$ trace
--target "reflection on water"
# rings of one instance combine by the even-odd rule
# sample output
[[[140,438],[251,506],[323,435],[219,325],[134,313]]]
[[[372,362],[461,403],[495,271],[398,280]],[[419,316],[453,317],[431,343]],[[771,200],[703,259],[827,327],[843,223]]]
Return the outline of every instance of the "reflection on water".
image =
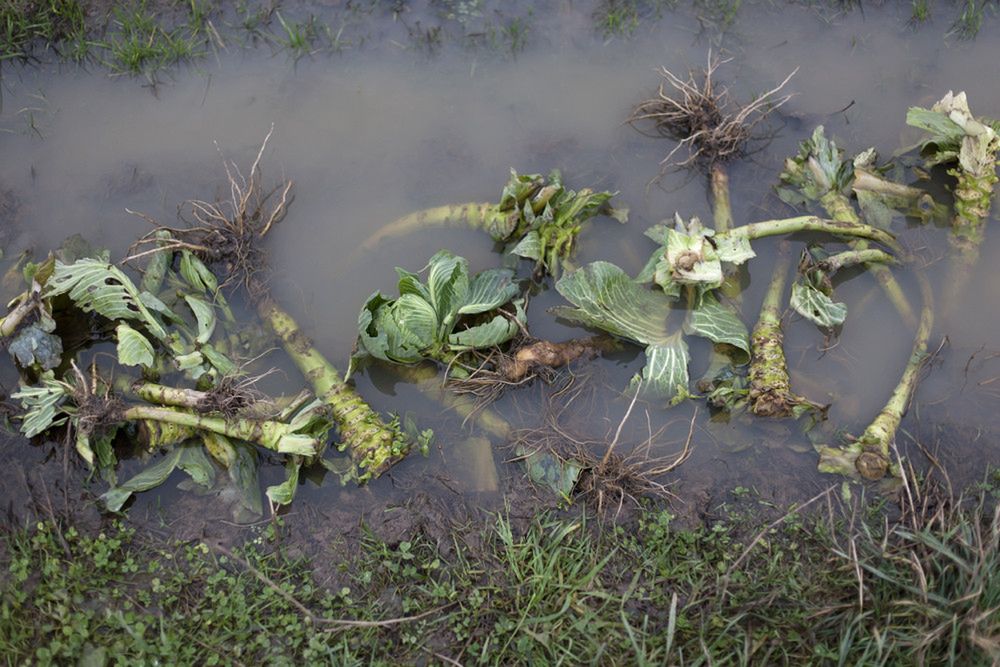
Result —
[[[561,168],[568,186],[619,190],[618,200],[632,209],[626,228],[605,218],[594,221],[581,239],[578,260],[608,259],[636,273],[653,248],[641,231],[676,212],[710,218],[705,182],[699,174],[671,173],[650,187],[670,142],[645,138],[621,123],[632,105],[655,90],[659,65],[678,71],[705,63],[707,47],[684,21],[660,21],[627,41],[542,39],[513,61],[449,51],[429,59],[381,51],[290,64],[280,60],[229,56],[147,94],[137,83],[74,71],[6,70],[0,130],[0,186],[13,197],[4,234],[6,263],[25,247],[42,253],[75,231],[119,257],[149,223],[125,211],[132,208],[165,223],[174,222],[180,201],[223,195],[220,152],[244,164],[273,122],[275,131],[264,174],[296,181],[295,204],[271,241],[275,291],[331,359],[346,360],[354,342],[357,310],[372,290],[393,291],[396,264],[416,271],[442,246],[469,257],[474,272],[496,264],[490,241],[480,232],[430,229],[386,242],[367,256],[351,259],[352,250],[382,225],[408,212],[434,205],[496,199],[511,166],[525,173]],[[805,9],[748,12],[723,42],[722,54],[733,59],[718,72],[741,99],[768,88],[798,67],[789,89],[797,94],[782,110],[774,142],[730,168],[737,224],[791,213],[770,194],[782,161],[820,123],[850,154],[874,145],[884,156],[913,139],[903,123],[907,106],[930,104],[949,89],[966,89],[978,113],[1000,113],[1000,91],[993,40],[948,45],[935,34],[914,35],[880,10],[853,13],[830,25]],[[908,356],[912,337],[867,276],[839,285],[837,295],[852,309],[841,336],[828,342],[807,322],[786,319],[787,351],[796,387],[816,401],[831,403],[831,424],[858,434],[888,397]],[[995,356],[1000,319],[1000,234],[990,233],[972,286],[950,320],[937,322],[932,347],[948,339],[924,380],[907,423],[907,437],[919,438],[926,421],[955,422],[995,434],[1000,365]],[[815,485],[815,456],[795,424],[710,423],[702,408],[694,438],[695,454],[678,476],[693,487],[752,482],[788,495],[788,479]],[[619,423],[627,406],[617,394],[644,360],[627,351],[594,362],[594,394],[588,408],[563,415],[583,440],[601,440]],[[481,455],[459,449],[461,425],[445,420],[430,460],[411,457],[394,477],[448,475],[460,490],[483,488],[472,471],[483,464]],[[655,405],[634,414],[623,436],[636,443],[662,430],[663,453],[672,452],[687,430],[692,404],[667,410]],[[361,392],[382,410],[416,410],[431,423],[436,411],[412,386],[375,372],[356,379]],[[545,313],[562,300],[549,285],[531,301],[530,320],[534,335],[562,340],[582,333]],[[503,399],[495,408],[524,428],[543,423],[544,390],[536,387]],[[942,229],[903,231],[903,241],[934,274],[947,246]],[[771,242],[759,242],[744,303],[751,326],[770,270]],[[973,458],[950,455],[971,476],[998,458],[986,447]],[[708,349],[694,344],[692,378],[704,371]],[[539,33],[560,34],[551,16],[539,24]],[[913,282],[904,269],[901,279],[916,299]],[[305,497],[335,497],[323,487]],[[13,383],[13,370],[5,365],[2,381]]]

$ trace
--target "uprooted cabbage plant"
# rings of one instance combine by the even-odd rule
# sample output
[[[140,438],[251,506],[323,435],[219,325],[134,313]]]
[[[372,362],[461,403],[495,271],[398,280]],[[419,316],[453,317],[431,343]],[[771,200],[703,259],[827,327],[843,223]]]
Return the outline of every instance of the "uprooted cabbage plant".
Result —
[[[502,442],[512,438],[511,427],[487,405],[501,391],[519,388],[550,370],[625,344],[641,346],[645,363],[624,391],[664,407],[697,398],[743,419],[812,416],[811,425],[826,418],[826,406],[792,391],[782,331],[789,311],[816,325],[822,337],[836,336],[849,314],[845,304],[834,299],[837,284],[856,275],[871,274],[902,322],[915,330],[912,350],[895,391],[860,437],[818,445],[821,471],[879,480],[894,471],[891,446],[927,354],[933,319],[933,294],[920,269],[912,271],[921,288],[918,309],[892,269],[914,264],[890,228],[897,221],[924,222],[950,219],[957,266],[967,270],[976,257],[989,211],[1000,141],[991,122],[971,116],[964,94],[949,94],[931,109],[911,109],[906,120],[929,134],[919,145],[927,165],[947,164],[955,181],[951,209],[902,179],[909,173],[902,164],[881,164],[871,148],[848,158],[820,126],[783,165],[776,193],[796,214],[736,226],[728,218],[717,230],[679,214],[645,231],[655,247],[637,275],[601,259],[574,269],[571,254],[586,221],[602,213],[624,220],[624,211],[610,208],[611,192],[567,189],[556,170],[548,176],[512,174],[497,203],[446,205],[409,215],[380,229],[360,250],[423,225],[458,224],[486,229],[502,251],[500,266],[473,273],[466,259],[441,249],[418,272],[396,267],[398,295],[371,294],[360,310],[356,346],[345,376],[316,348],[269,292],[265,238],[284,217],[291,181],[267,191],[261,188],[260,151],[247,176],[227,162],[232,199],[221,203],[191,202],[191,223],[178,229],[160,226],[140,239],[128,261],[115,265],[105,252],[69,242],[42,261],[24,266],[25,287],[0,323],[0,336],[21,371],[21,430],[27,437],[67,435],[81,458],[109,485],[101,500],[109,510],[120,510],[133,494],[161,485],[177,468],[187,473],[194,488],[228,486],[244,511],[262,511],[256,464],[264,457],[284,463],[287,479],[265,490],[272,505],[291,503],[302,468],[315,464],[360,482],[375,478],[432,437],[404,418],[378,415],[345,378],[372,363],[393,364],[439,401]],[[528,332],[529,288],[549,279],[568,304],[552,310],[552,315],[600,334],[559,342],[536,340]],[[295,395],[269,396],[260,391],[261,358],[276,342],[302,372],[305,387]],[[553,466],[536,451],[525,461],[529,476],[560,479],[552,488],[567,496],[588,465],[591,475],[611,470],[613,440],[597,465],[578,458]],[[753,245],[781,236],[763,302],[754,310],[743,296],[737,274],[757,257]],[[129,479],[119,480],[117,461],[124,440],[148,454],[165,449],[168,454]],[[689,340],[704,338],[711,346],[705,376],[692,383]],[[232,308],[224,292],[239,290],[265,327]],[[114,351],[83,352],[93,341],[114,343]],[[520,276],[517,269],[530,264],[530,275]],[[444,368],[446,383],[432,380]],[[796,250],[797,235],[808,241]]]

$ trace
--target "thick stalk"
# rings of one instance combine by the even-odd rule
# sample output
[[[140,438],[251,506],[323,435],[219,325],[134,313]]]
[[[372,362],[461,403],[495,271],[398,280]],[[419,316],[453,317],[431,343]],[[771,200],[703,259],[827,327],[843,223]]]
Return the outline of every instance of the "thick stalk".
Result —
[[[813,216],[800,216],[792,218],[769,220],[738,226],[719,236],[727,236],[741,237],[751,240],[772,236],[805,232],[816,232],[827,233],[839,236],[866,238],[882,244],[896,251],[900,249],[893,235],[889,233],[862,223],[853,223],[826,219]]]
[[[871,272],[907,326],[912,327],[916,325],[917,318],[903,290],[889,268],[883,264],[869,264],[865,267]],[[834,220],[855,224],[860,224],[860,219],[845,195],[838,192],[830,191],[820,199],[820,204]],[[865,239],[854,239],[848,242],[853,251],[868,251],[869,245]]]
[[[832,274],[842,269],[862,264],[869,264],[884,265],[897,263],[896,258],[881,250],[873,248],[848,250],[831,256],[817,263],[825,271]]]
[[[497,214],[505,217],[508,213],[500,214],[496,205],[486,202],[474,202],[472,203],[444,205],[414,212],[397,219],[384,226],[366,239],[355,253],[368,252],[386,240],[406,235],[420,229],[427,227],[467,227],[474,228],[487,227]]]
[[[787,242],[783,242],[780,246],[772,277],[760,311],[760,315],[751,335],[751,363],[748,375],[750,385],[748,395],[752,412],[758,416],[783,418],[795,414],[795,407],[821,409],[819,405],[792,393],[786,359],[783,347],[783,333],[781,327],[781,320],[788,274],[792,264]]]
[[[781,328],[781,316],[784,291],[792,261],[787,249],[787,244],[783,243],[773,270],[772,277],[762,305],[758,319],[751,335],[751,364],[749,370],[749,396],[752,413],[761,416],[785,417],[790,413],[787,397],[790,393],[790,380],[783,348],[783,334]]]
[[[174,408],[139,405],[126,408],[121,415],[125,421],[140,420],[158,421],[215,433],[239,440],[245,440],[282,453],[313,456],[320,451],[322,443],[312,437],[292,432],[291,427],[278,422],[237,418],[230,419],[197,414]]]
[[[206,392],[199,391],[192,389],[171,387],[148,382],[135,384],[131,388],[139,397],[148,402],[166,406],[180,407],[197,410],[206,403],[207,397]]]
[[[978,177],[959,168],[950,172],[957,176],[958,182],[954,191],[954,215],[951,222],[952,232],[949,239],[954,252],[949,264],[944,289],[944,303],[947,315],[964,294],[971,278],[973,269],[979,258],[985,223],[989,216],[992,189],[997,180],[996,172],[990,171],[983,177]]]
[[[343,445],[348,448],[353,459],[362,471],[361,480],[377,477],[407,454],[410,446],[397,427],[387,424],[357,393],[354,388],[343,380],[339,373],[300,330],[293,318],[276,304],[269,296],[265,295],[258,303],[258,313],[282,342],[283,347],[303,374],[319,399],[332,408]]]
[[[922,296],[924,301],[919,324],[909,359],[900,380],[886,405],[867,428],[852,448],[859,452],[855,463],[856,470],[866,479],[881,479],[890,467],[890,448],[917,383],[919,372],[927,356],[928,343],[933,323],[933,296],[927,278],[918,273]]]
[[[715,231],[720,233],[728,231],[734,227],[731,205],[728,176],[723,165],[719,163],[713,163],[710,173],[710,183]]]
[[[929,195],[924,190],[885,179],[856,167],[851,187],[855,191],[866,191],[906,200],[916,203]]]
[[[731,204],[728,175],[722,163],[713,163],[710,172],[710,186],[712,201],[714,228],[717,233],[727,232],[734,227]],[[725,278],[721,290],[738,309],[740,302],[742,289],[740,284],[739,273],[744,270],[736,266]]]

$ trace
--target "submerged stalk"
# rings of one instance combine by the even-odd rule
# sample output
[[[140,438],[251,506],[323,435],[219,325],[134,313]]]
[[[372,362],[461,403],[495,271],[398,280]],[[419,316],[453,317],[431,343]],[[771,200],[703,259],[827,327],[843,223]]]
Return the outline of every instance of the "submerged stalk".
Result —
[[[789,375],[783,345],[783,335],[781,324],[785,289],[792,262],[786,242],[780,245],[772,277],[762,305],[758,319],[751,335],[751,361],[748,377],[750,385],[748,395],[752,412],[756,415],[766,417],[786,417],[792,415],[796,406],[820,408],[819,406],[791,392]]]
[[[284,348],[302,373],[320,400],[331,407],[343,446],[348,448],[353,460],[363,471],[360,478],[364,480],[377,477],[406,455],[410,445],[396,426],[386,423],[342,377],[332,364],[316,349],[311,340],[302,333],[294,319],[265,294],[258,302],[258,313],[279,338]]]
[[[458,395],[448,390],[447,385],[437,379],[438,368],[432,365],[406,365],[394,364],[391,371],[408,382],[413,383],[420,392],[441,405],[446,409],[453,412],[465,421],[471,421],[484,432],[503,442],[508,440],[511,430],[510,424],[495,411],[466,396]]]
[[[917,319],[913,309],[902,288],[888,267],[880,263],[869,263],[865,266],[873,275],[907,326],[911,327],[915,326]],[[820,204],[834,220],[855,224],[861,224],[860,219],[846,196],[834,190],[830,190],[820,198]],[[864,239],[853,239],[848,242],[853,251],[861,252],[869,250],[869,242]]]
[[[355,253],[369,252],[386,240],[406,235],[423,227],[454,227],[487,228],[497,215],[505,216],[511,212],[499,213],[496,205],[488,202],[471,202],[473,203],[442,205],[414,212],[399,218],[384,226],[367,238]]]
[[[727,232],[734,227],[731,204],[728,175],[723,165],[715,162],[710,169],[710,183],[715,231],[719,233]]]
[[[847,474],[855,472],[866,479],[877,480],[885,476],[890,467],[890,449],[902,419],[916,386],[919,372],[927,356],[928,343],[933,324],[933,296],[929,283],[923,274],[918,273],[923,303],[919,325],[915,335],[912,350],[901,378],[885,406],[857,440],[846,448],[820,448],[821,458],[820,471]]]

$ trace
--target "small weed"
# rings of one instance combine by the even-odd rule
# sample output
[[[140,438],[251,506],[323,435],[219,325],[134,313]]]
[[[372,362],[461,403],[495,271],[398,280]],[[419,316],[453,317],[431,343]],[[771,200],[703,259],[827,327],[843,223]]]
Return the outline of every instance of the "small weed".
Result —
[[[994,9],[994,0],[965,0],[962,12],[950,27],[948,34],[962,40],[974,39],[978,34],[981,28],[985,13],[989,9]]]
[[[108,53],[107,66],[116,74],[144,75],[152,80],[158,71],[184,61],[200,56],[207,39],[203,31],[183,27],[169,28],[163,26],[144,0],[135,5],[115,8],[112,15],[113,26],[103,45]],[[192,11],[198,5],[192,4]]]
[[[284,33],[276,36],[276,41],[296,60],[312,54],[320,33],[317,20],[311,14],[308,19],[302,22],[290,21],[285,19],[280,12],[275,11],[275,15]]]
[[[909,23],[913,26],[924,23],[930,18],[930,0],[911,0],[911,14]]]
[[[643,22],[651,22],[659,20],[662,16],[665,9],[676,7],[676,0],[603,0],[594,12],[593,16],[595,27],[602,35],[606,39],[617,37],[630,37]]]

